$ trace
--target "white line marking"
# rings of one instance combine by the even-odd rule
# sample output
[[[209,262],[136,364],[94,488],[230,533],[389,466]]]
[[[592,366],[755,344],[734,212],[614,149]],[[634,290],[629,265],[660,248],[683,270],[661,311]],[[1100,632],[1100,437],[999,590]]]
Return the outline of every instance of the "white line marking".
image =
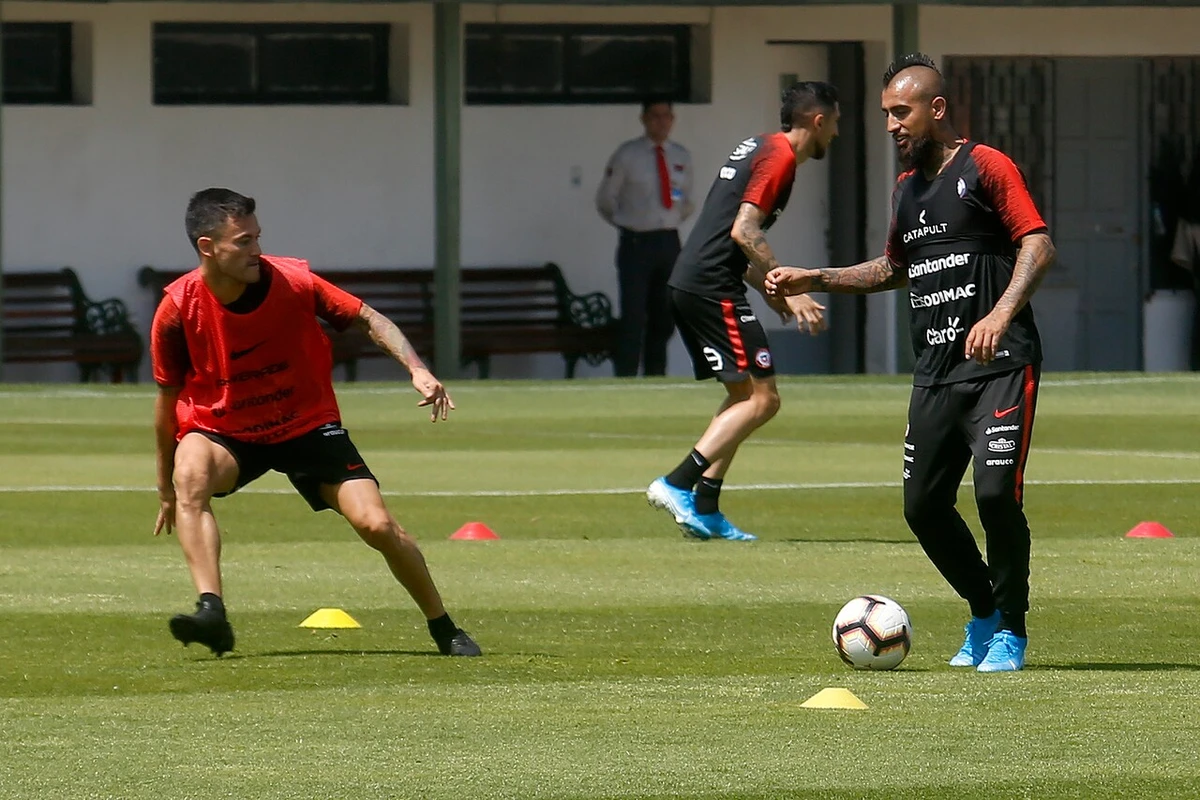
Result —
[[[621,487],[615,488],[527,490],[430,491],[382,491],[383,495],[393,497],[513,497],[582,496],[638,494],[645,492],[645,487]],[[879,481],[875,482],[776,483],[740,485],[725,485],[724,491],[827,490],[900,488],[901,481]],[[1200,478],[1169,478],[1165,479],[1073,479],[1027,480],[1025,485],[1065,486],[1200,485]],[[0,486],[0,493],[51,493],[76,492],[116,493],[120,492],[147,493],[156,491],[153,487],[86,485],[37,485],[33,486]],[[285,495],[295,494],[291,488],[245,488],[238,491],[242,494]]]
[[[559,392],[610,392],[713,391],[710,383],[684,381],[681,376],[679,382],[614,382],[608,378],[584,378],[568,382],[522,381],[490,383],[486,381],[451,382],[451,390],[464,393],[483,392],[525,392],[536,393]],[[1140,374],[1085,378],[1043,378],[1041,387],[1066,387],[1153,384],[1192,384],[1200,382],[1200,373],[1144,375]],[[154,388],[148,384],[144,391],[105,391],[71,388],[25,391],[0,389],[0,399],[148,399],[153,397]],[[800,385],[813,390],[829,389],[844,390],[880,389],[911,390],[911,383],[873,375],[850,381],[814,379],[807,381],[801,376],[783,376],[787,384]],[[412,388],[406,384],[368,387],[335,381],[335,390],[339,396],[412,394]]]

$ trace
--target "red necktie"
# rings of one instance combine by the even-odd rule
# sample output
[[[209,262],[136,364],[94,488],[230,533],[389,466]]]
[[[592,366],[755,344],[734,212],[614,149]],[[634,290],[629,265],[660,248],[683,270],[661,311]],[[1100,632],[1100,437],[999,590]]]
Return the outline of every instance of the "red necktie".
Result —
[[[663,147],[660,145],[656,145],[656,152],[660,194],[662,204],[665,209],[671,209],[673,204],[671,194],[670,177],[666,161]]]

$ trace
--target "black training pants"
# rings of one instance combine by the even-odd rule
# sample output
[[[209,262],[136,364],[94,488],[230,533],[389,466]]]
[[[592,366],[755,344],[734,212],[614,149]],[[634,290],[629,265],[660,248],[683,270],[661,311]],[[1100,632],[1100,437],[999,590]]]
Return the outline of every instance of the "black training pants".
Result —
[[[929,387],[913,387],[904,455],[904,509],[906,521],[935,567],[978,616],[988,615],[993,607],[1000,609],[1006,623],[1023,631],[1029,596],[1030,531],[1023,509],[1023,481],[1033,424],[1040,370],[1033,365],[983,379]],[[972,458],[976,504],[985,535],[987,558],[986,564],[967,525],[955,508],[959,485]]]
[[[660,376],[666,373],[668,343],[675,330],[668,281],[680,249],[680,241],[676,230],[637,232],[622,230],[617,255],[620,301],[620,317],[614,359],[614,371],[617,376],[637,376],[641,364],[643,375]]]

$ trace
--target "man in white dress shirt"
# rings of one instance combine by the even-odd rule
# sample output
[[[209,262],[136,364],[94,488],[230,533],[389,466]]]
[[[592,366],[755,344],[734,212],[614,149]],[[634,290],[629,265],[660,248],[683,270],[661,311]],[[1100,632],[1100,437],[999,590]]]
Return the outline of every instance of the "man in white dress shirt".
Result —
[[[667,344],[675,329],[667,283],[681,246],[677,228],[692,213],[692,166],[689,151],[669,138],[675,120],[671,101],[653,97],[643,101],[641,117],[645,135],[622,143],[610,158],[595,200],[601,217],[619,229],[619,243],[616,259],[620,291],[620,327],[613,360],[616,376],[637,376],[640,365],[643,375],[665,375]]]

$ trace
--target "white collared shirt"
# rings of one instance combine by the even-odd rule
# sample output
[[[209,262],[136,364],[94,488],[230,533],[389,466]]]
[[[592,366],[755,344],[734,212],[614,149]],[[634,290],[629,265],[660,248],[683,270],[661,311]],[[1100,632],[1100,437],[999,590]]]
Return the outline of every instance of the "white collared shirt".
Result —
[[[669,210],[662,205],[656,146],[648,137],[642,136],[622,143],[611,156],[596,195],[596,206],[601,216],[614,226],[635,231],[677,229],[693,210],[692,193],[693,177],[690,153],[681,145],[669,140],[663,146],[671,188],[672,206]]]

